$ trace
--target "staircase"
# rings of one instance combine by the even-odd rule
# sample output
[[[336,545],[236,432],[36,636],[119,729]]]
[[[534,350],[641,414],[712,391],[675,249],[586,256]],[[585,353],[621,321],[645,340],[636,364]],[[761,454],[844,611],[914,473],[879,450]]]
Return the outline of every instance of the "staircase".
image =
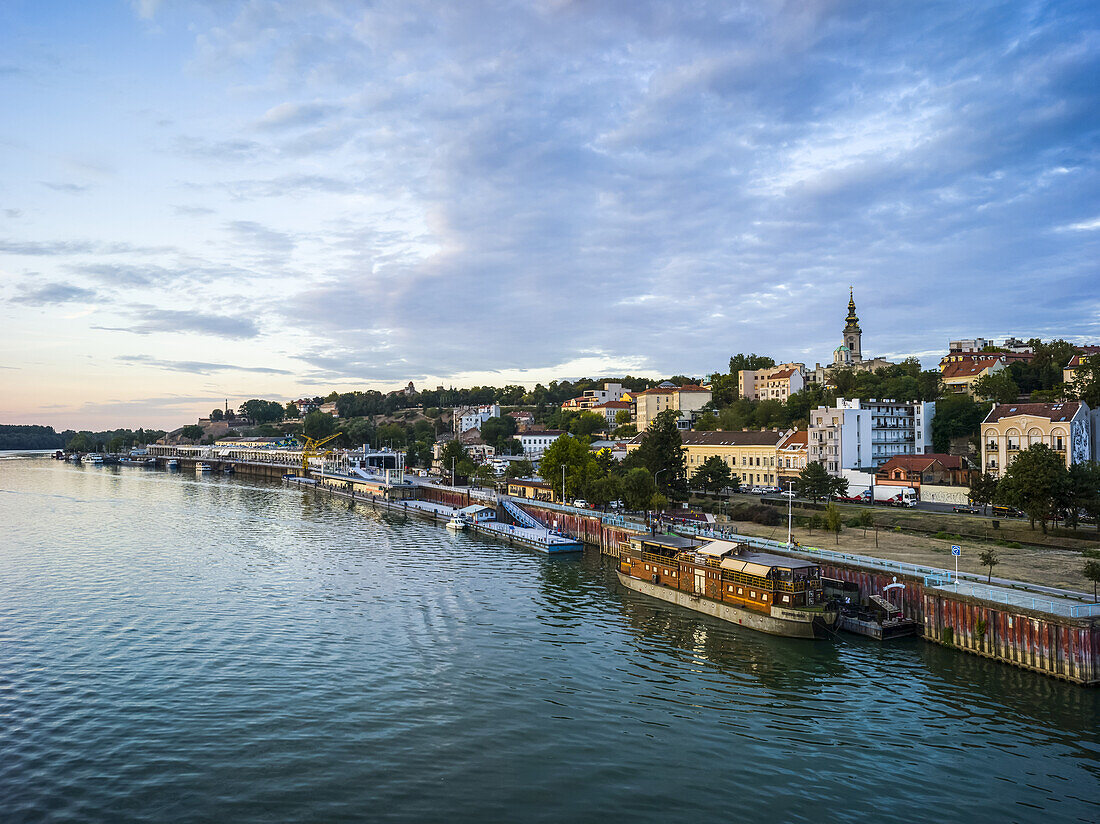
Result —
[[[548,528],[545,525],[532,516],[517,505],[505,498],[501,498],[501,504],[507,513],[515,520],[518,525],[529,528],[544,530]]]

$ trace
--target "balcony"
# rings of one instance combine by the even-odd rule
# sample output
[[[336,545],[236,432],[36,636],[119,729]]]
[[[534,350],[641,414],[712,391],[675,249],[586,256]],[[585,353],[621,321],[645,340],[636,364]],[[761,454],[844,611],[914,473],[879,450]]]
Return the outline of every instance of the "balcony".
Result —
[[[1017,444],[1009,443],[1006,448],[1008,452],[1014,452],[1019,450],[1019,445]]]

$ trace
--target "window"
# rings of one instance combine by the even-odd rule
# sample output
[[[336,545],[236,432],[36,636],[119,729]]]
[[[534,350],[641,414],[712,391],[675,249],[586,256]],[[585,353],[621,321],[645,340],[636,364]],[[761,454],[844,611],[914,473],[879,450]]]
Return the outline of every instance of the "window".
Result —
[[[738,595],[742,595],[743,593],[743,589],[742,587],[738,587],[737,589],[737,593]]]
[[[758,596],[755,590],[750,590],[750,597],[754,599]]]

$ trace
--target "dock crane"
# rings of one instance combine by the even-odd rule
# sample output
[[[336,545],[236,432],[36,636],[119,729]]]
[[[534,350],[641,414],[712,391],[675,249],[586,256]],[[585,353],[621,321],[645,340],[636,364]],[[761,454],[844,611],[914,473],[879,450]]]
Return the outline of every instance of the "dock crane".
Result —
[[[309,467],[309,458],[318,456],[321,447],[339,437],[341,433],[337,433],[322,439],[315,439],[304,436],[304,443],[302,449],[302,478],[308,477]]]

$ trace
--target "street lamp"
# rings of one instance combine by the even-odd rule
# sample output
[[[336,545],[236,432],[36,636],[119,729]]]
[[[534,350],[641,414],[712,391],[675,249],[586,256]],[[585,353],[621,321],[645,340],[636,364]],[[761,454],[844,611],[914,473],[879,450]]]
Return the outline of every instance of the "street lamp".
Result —
[[[656,471],[654,474],[654,480],[658,495],[659,493],[659,488],[657,485],[657,479],[659,475],[663,472],[667,471],[668,467],[666,467]]]

